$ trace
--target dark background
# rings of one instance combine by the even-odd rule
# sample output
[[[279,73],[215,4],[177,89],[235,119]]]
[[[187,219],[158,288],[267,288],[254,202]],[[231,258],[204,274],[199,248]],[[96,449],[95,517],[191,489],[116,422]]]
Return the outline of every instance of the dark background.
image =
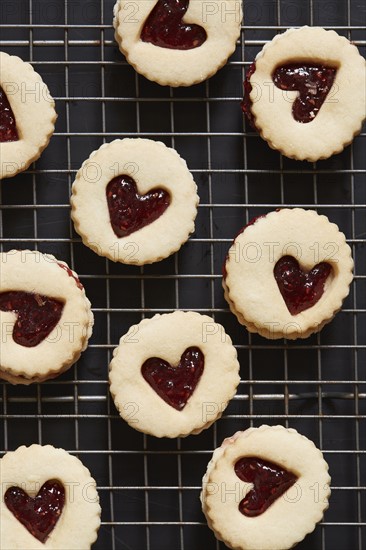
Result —
[[[39,161],[26,172],[1,183],[0,240],[3,250],[26,247],[54,254],[78,272],[93,306],[96,324],[91,343],[76,367],[54,381],[29,387],[0,384],[0,444],[2,452],[36,442],[58,446],[78,455],[96,478],[101,499],[103,522],[95,550],[194,550],[223,548],[207,527],[199,505],[201,479],[213,449],[236,430],[267,423],[295,427],[323,450],[332,476],[332,497],[322,524],[298,546],[299,550],[360,550],[365,547],[366,491],[366,238],[365,133],[341,154],[315,164],[286,159],[270,149],[243,120],[240,105],[244,71],[267,40],[288,27],[308,24],[329,27],[353,40],[365,54],[365,5],[359,1],[246,1],[241,39],[229,63],[208,82],[185,89],[170,89],[145,80],[126,63],[113,39],[112,20],[113,0],[0,0],[1,49],[33,63],[55,97],[58,117],[55,134]],[[321,333],[302,342],[269,341],[246,332],[228,310],[221,287],[221,265],[233,237],[248,219],[283,205],[313,207],[339,225],[353,249],[356,277],[343,309]],[[159,440],[136,432],[120,419],[109,396],[107,377],[109,357],[120,336],[143,317],[180,308],[212,314],[229,332],[239,352],[242,383],[222,419],[203,434],[182,440]],[[199,188],[201,200],[195,234],[179,253],[160,263],[142,268],[112,264],[83,246],[70,221],[70,185],[83,160],[102,143],[125,137],[143,136],[164,141],[185,157]]]

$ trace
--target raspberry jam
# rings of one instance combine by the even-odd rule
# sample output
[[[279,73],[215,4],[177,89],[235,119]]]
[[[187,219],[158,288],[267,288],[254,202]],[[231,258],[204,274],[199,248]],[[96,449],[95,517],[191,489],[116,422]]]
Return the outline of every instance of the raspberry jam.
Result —
[[[324,293],[324,286],[326,281],[332,270],[332,266],[324,261],[318,264],[308,273],[303,271],[299,265],[298,261],[292,256],[283,256],[276,264],[274,268],[274,276],[278,285],[279,289],[289,311],[293,316],[315,305]]]
[[[141,34],[141,40],[164,48],[184,50],[194,49],[202,45],[208,37],[203,27],[196,24],[191,24],[183,23],[182,20],[189,6],[189,0],[159,0],[148,17],[143,27]]]
[[[247,228],[252,225],[253,225],[260,219],[266,217],[266,214],[262,214],[255,217],[250,220],[246,225],[242,227],[233,240],[231,247],[232,246],[233,246],[238,236],[242,234],[245,230]],[[225,261],[223,265],[222,270],[224,280],[225,280],[227,276],[226,263],[230,258],[230,254],[229,252],[226,256]]]
[[[236,475],[243,481],[247,483],[252,483],[254,486],[239,503],[239,509],[242,514],[249,517],[257,517],[263,513],[297,481],[297,476],[290,472],[275,464],[257,457],[243,457],[236,462],[234,467]]]
[[[122,175],[114,178],[109,183],[106,190],[107,200],[109,211],[111,224],[114,232],[118,237],[125,237],[153,222],[163,214],[170,204],[170,196],[168,192],[162,189],[154,189],[142,196],[138,193],[135,181],[130,177],[126,175]]]
[[[81,290],[84,288],[78,277],[75,276],[73,272],[68,266],[63,263],[57,262],[58,266],[64,270],[66,271],[69,276],[69,277],[73,278],[78,288]]]
[[[19,291],[0,292],[0,310],[7,312],[11,311],[17,313],[17,319],[13,329],[13,338],[16,343],[25,347],[34,347],[41,343],[52,331],[58,323],[62,314],[64,304],[56,299],[52,299],[42,295]]]
[[[175,368],[162,359],[156,357],[150,358],[143,363],[141,370],[143,377],[161,398],[171,406],[180,411],[184,408],[195,389],[203,372],[204,366],[204,356],[198,347],[190,347],[185,350],[181,357],[180,362]]]
[[[0,143],[18,141],[19,138],[16,126],[16,122],[14,114],[6,95],[2,88],[0,86]]]
[[[273,82],[279,88],[285,91],[298,91],[299,95],[293,103],[292,111],[294,119],[298,122],[303,123],[311,122],[315,118],[333,85],[337,69],[333,68],[304,62],[305,63],[288,64],[277,68],[272,75]],[[244,96],[241,105],[243,111],[247,117],[251,126],[256,129],[254,117],[251,110],[252,104],[250,97],[252,86],[250,83],[251,76],[255,73],[256,67],[255,62],[249,67],[244,84]]]
[[[241,105],[242,110],[246,116],[250,125],[256,130],[255,122],[254,117],[251,110],[252,102],[250,98],[250,94],[252,90],[252,86],[250,83],[250,78],[254,73],[256,69],[256,64],[255,62],[250,65],[248,70],[246,74],[246,77],[243,84],[244,90],[244,96]]]
[[[30,497],[24,490],[16,486],[10,487],[6,492],[4,496],[4,501],[7,507],[22,525],[36,538],[44,544],[54,528],[62,512],[65,501],[65,490],[63,485],[59,482],[55,480],[49,480],[43,484],[35,498]]]
[[[304,62],[277,67],[272,77],[276,86],[282,90],[289,91],[298,91],[299,93],[293,104],[292,111],[294,119],[298,122],[303,123],[309,123],[316,117],[328,94],[333,85],[337,69],[329,67]]]

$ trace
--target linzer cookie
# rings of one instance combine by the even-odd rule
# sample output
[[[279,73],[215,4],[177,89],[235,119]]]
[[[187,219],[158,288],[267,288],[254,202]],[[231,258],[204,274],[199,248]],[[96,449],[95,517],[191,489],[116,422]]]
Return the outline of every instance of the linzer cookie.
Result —
[[[334,31],[327,31],[322,28],[305,26],[299,29],[290,29],[276,37],[264,47],[249,70],[244,84],[245,94],[242,106],[250,121],[270,146],[288,157],[300,160],[316,161],[327,158],[342,151],[361,130],[366,111],[366,67],[364,58],[359,54],[357,47]]]
[[[223,327],[207,316],[192,312],[177,311],[171,314],[157,315],[150,319],[146,319],[131,328],[128,333],[121,338],[110,365],[110,390],[120,415],[135,429],[158,437],[183,437],[191,434],[197,434],[208,427],[221,416],[229,401],[233,396],[239,383],[239,365],[236,351]]]
[[[209,526],[214,532],[216,537],[221,540],[230,548],[237,550],[284,550],[292,548],[314,529],[328,507],[328,501],[330,494],[330,478],[327,465],[320,450],[308,439],[293,429],[287,429],[282,426],[268,426],[264,425],[259,428],[250,428],[224,440],[221,446],[215,450],[204,477],[201,495],[202,507]]]
[[[135,70],[149,79],[162,85],[179,86],[189,86],[203,81],[215,74],[226,62],[235,49],[239,37],[242,17],[242,2],[238,0],[228,0],[207,2],[203,0],[140,0],[136,3],[132,3],[127,0],[117,0],[114,9],[114,18],[115,38],[121,51]]]
[[[35,72],[32,66],[16,56],[12,56],[0,51],[0,179],[10,177],[28,168],[31,163],[37,159],[48,144],[54,130],[54,126],[57,116],[54,108],[55,104],[46,85],[39,74]]]
[[[5,550],[35,550],[48,549],[89,550],[96,539],[100,523],[101,512],[96,484],[89,471],[79,460],[62,449],[57,449],[49,445],[43,446],[34,444],[29,447],[21,446],[16,451],[6,453],[0,461],[0,485],[1,489],[0,510],[1,523],[0,538],[0,548]]]
[[[326,216],[318,214],[314,211],[295,208],[276,211],[254,219],[239,233],[229,250],[225,264],[223,284],[226,299],[232,311],[249,332],[254,332],[271,339],[285,338],[290,339],[305,338],[318,331],[335,316],[348,292],[352,279],[353,262],[350,249],[343,234],[334,223],[330,223]]]
[[[144,139],[123,139],[103,145],[86,160],[77,174],[72,189],[72,217],[76,230],[81,236],[84,243],[98,254],[107,257],[113,261],[139,265],[156,262],[176,252],[193,232],[198,203],[197,187],[184,161],[175,150],[167,147],[163,143]]]
[[[30,250],[13,250],[6,253],[0,253],[0,333],[1,343],[0,366],[0,377],[14,384],[28,384],[56,377],[76,362],[82,352],[86,347],[92,331],[93,317],[89,301],[76,273],[71,270],[65,262],[58,260],[53,256]]]

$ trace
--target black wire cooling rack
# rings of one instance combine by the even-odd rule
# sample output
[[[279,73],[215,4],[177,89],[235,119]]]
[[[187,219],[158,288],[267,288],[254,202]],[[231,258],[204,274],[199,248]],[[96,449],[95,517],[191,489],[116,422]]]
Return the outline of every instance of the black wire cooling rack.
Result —
[[[55,134],[40,160],[26,172],[1,183],[1,249],[31,248],[56,255],[78,272],[93,306],[96,324],[91,343],[76,367],[55,380],[29,387],[0,385],[0,443],[2,452],[35,442],[56,445],[80,456],[97,481],[103,513],[96,550],[198,550],[223,548],[207,527],[199,503],[201,479],[214,448],[236,430],[267,423],[295,427],[323,450],[332,476],[332,497],[323,522],[298,546],[299,550],[362,550],[366,544],[366,231],[365,134],[361,134],[342,154],[314,164],[289,160],[272,151],[243,120],[240,104],[245,69],[268,40],[289,27],[307,24],[332,28],[351,39],[365,54],[365,5],[357,0],[264,0],[244,2],[244,24],[235,54],[224,68],[209,81],[186,89],[172,89],[149,82],[135,72],[125,61],[113,39],[112,18],[113,0],[0,0],[1,49],[31,62],[47,83],[56,101],[58,119]],[[341,312],[321,333],[303,341],[269,341],[245,331],[228,310],[221,287],[221,265],[233,237],[247,220],[283,205],[308,207],[329,216],[346,235],[355,257],[355,282]],[[241,365],[241,381],[238,392],[220,421],[200,435],[180,440],[157,440],[134,431],[119,418],[108,392],[107,373],[111,353],[121,335],[145,316],[177,309],[189,309],[213,315],[234,339]],[[179,253],[162,262],[142,268],[113,264],[83,246],[70,221],[69,194],[75,172],[88,155],[103,143],[124,137],[142,136],[158,140],[176,148],[187,161],[197,183],[201,200],[195,233]]]

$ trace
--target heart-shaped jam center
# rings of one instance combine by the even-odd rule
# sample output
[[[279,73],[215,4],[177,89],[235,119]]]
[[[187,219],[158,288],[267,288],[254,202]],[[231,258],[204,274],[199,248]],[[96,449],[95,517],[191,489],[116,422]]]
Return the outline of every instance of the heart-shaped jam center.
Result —
[[[296,121],[302,123],[307,123],[312,121],[316,117],[328,94],[332,87],[337,69],[314,63],[293,63],[278,67],[275,71],[272,78],[276,86],[282,90],[289,91],[297,91],[300,93],[293,103],[292,110],[293,116]]]
[[[14,114],[4,90],[0,86],[0,142],[9,142],[18,141],[19,138],[16,126],[16,122]]]
[[[141,40],[164,48],[187,50],[201,46],[207,38],[207,34],[203,27],[196,24],[183,23],[182,20],[188,8],[189,0],[159,0],[148,17],[143,27],[141,34]]]
[[[61,317],[64,305],[62,302],[39,294],[35,294],[21,291],[9,291],[0,293],[0,310],[7,312],[11,311],[17,313],[17,319],[13,329],[13,339],[18,344],[27,347],[32,347],[36,346],[44,340],[52,331],[58,323]]]
[[[107,187],[106,192],[111,224],[114,232],[119,237],[125,237],[153,222],[163,214],[170,204],[170,196],[168,192],[162,189],[153,189],[144,195],[138,193],[135,181],[130,177],[126,175],[122,175],[114,178],[110,181]]]
[[[260,515],[264,512],[295,483],[298,478],[296,475],[275,464],[256,457],[243,457],[236,462],[234,467],[236,475],[243,481],[248,483],[252,483],[254,486],[239,503],[239,509],[242,514],[249,517],[255,517]]]
[[[44,543],[56,525],[62,512],[65,502],[65,491],[64,487],[59,481],[53,480],[47,480],[42,486],[35,498],[30,497],[24,490],[16,486],[10,487],[6,492],[4,496],[4,500],[7,507],[22,525],[36,538],[41,542]]]
[[[310,272],[304,272],[299,265],[298,261],[293,256],[283,256],[276,264],[274,268],[274,276],[278,285],[279,289],[289,311],[293,316],[315,305],[324,293],[324,286],[326,281],[332,270],[332,266],[325,262],[318,263]]]
[[[169,363],[162,359],[155,357],[147,359],[143,364],[141,370],[143,377],[161,398],[171,406],[180,411],[186,406],[187,402],[193,393],[203,372],[204,366],[204,356],[200,349],[196,347],[190,347],[185,350],[181,357],[180,362],[176,367],[172,367]]]

